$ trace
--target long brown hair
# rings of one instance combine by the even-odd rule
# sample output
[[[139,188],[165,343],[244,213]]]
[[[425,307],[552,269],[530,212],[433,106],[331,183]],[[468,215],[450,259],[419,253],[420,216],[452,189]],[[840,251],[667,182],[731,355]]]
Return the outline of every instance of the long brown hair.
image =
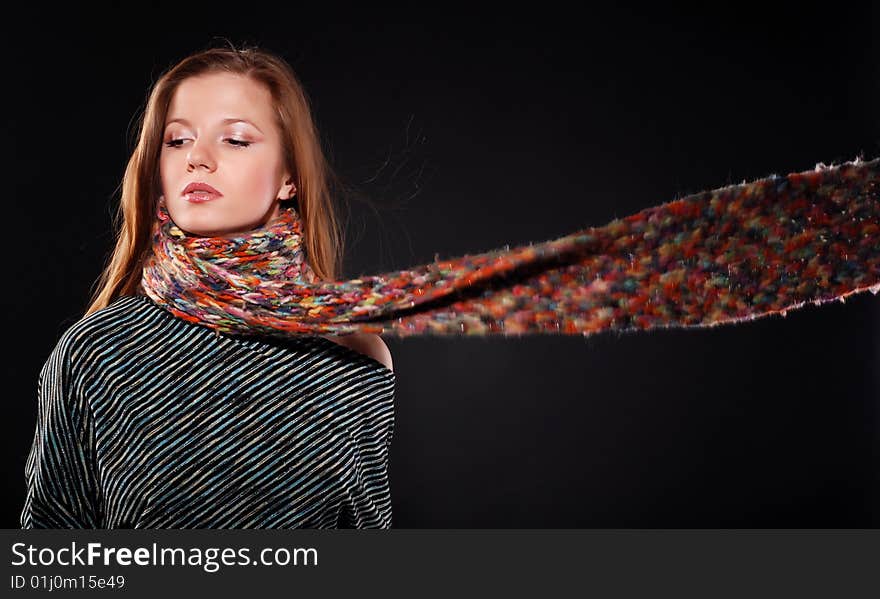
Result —
[[[343,239],[333,202],[332,189],[343,184],[327,163],[312,116],[308,98],[292,67],[281,57],[269,51],[252,46],[237,48],[231,44],[199,51],[184,58],[165,71],[152,87],[140,120],[138,141],[128,162],[121,184],[121,197],[114,225],[117,232],[115,248],[96,284],[85,316],[105,307],[118,297],[135,294],[142,274],[143,263],[151,248],[151,229],[161,189],[158,166],[165,120],[171,100],[179,84],[189,77],[218,72],[245,75],[265,85],[271,93],[282,141],[284,159],[293,176],[297,192],[297,208],[304,222],[304,243],[310,266],[322,280],[334,280],[340,272]]]

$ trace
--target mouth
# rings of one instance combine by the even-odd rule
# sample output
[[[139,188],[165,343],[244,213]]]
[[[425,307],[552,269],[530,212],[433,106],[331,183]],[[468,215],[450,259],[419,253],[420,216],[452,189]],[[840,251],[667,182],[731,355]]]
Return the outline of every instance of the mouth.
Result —
[[[220,197],[220,194],[211,192],[198,190],[199,191],[193,191],[183,194],[183,198],[187,201],[193,203],[201,203],[210,201]]]
[[[187,201],[193,203],[200,203],[210,201],[222,196],[222,193],[208,184],[203,182],[191,182],[182,190],[182,197]]]

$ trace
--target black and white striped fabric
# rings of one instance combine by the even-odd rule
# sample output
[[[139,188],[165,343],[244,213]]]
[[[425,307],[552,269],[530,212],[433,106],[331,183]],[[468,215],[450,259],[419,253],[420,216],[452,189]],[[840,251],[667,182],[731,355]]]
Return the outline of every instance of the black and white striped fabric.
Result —
[[[290,339],[224,335],[177,318],[143,295],[120,297],[110,305],[78,321],[63,334],[41,370],[37,387],[37,426],[26,464],[26,497],[20,520],[22,528],[389,528],[392,522],[388,464],[394,421],[394,373],[375,359],[316,335]]]

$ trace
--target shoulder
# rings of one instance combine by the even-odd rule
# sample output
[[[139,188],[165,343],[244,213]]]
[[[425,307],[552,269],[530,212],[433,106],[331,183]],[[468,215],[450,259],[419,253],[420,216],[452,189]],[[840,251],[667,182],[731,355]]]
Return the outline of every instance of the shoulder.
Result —
[[[373,334],[360,334],[358,343],[362,344],[363,352],[386,366],[388,369],[393,371],[393,363],[390,351],[386,343],[379,335]]]
[[[325,338],[358,352],[366,355],[386,366],[388,369],[393,371],[393,366],[392,357],[389,349],[384,341],[379,335],[363,333],[354,333],[354,334],[339,336],[326,336]]]
[[[51,384],[58,388],[65,388],[69,385],[76,386],[82,385],[86,379],[95,379],[113,363],[114,353],[132,329],[132,323],[130,318],[126,320],[125,315],[130,315],[134,306],[131,299],[123,298],[115,301],[106,307],[81,317],[66,327],[57,338],[54,346],[47,356],[39,374],[39,380],[47,385]]]
[[[133,296],[124,296],[116,299],[107,306],[82,317],[67,328],[60,336],[52,353],[65,360],[79,364],[95,361],[95,365],[106,361],[108,350],[118,351],[127,339],[140,334],[144,335],[149,332],[141,332],[148,308],[144,302]]]

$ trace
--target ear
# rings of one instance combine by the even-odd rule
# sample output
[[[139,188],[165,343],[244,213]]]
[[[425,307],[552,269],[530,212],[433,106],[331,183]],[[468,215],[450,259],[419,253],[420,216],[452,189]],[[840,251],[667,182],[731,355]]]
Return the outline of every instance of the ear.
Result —
[[[294,178],[286,173],[278,193],[278,198],[281,200],[287,200],[291,199],[296,195],[297,191]]]

